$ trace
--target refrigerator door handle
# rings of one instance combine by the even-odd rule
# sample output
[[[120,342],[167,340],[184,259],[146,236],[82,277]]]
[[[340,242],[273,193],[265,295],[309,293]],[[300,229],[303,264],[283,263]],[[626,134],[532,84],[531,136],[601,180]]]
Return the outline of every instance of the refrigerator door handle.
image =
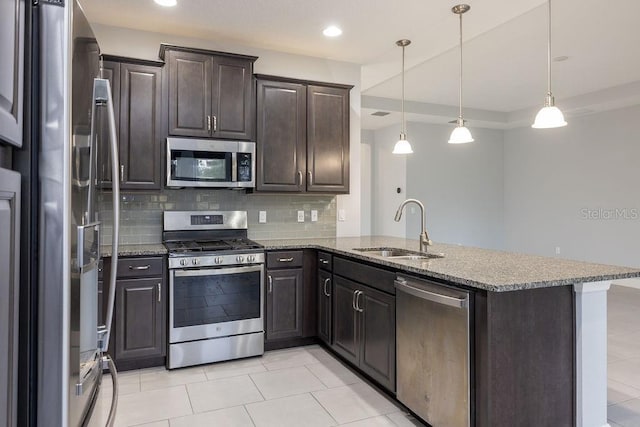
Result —
[[[110,82],[106,79],[95,79],[94,81],[94,100],[93,105],[94,115],[92,116],[95,121],[95,107],[106,105],[107,109],[109,137],[112,172],[113,221],[112,240],[111,272],[109,280],[109,289],[105,328],[98,333],[102,336],[101,350],[104,355],[103,360],[108,366],[113,381],[113,398],[106,426],[113,426],[117,407],[118,391],[117,371],[112,360],[107,354],[112,325],[115,297],[116,276],[118,260],[119,225],[120,213],[120,180],[119,169],[120,171],[116,124]]]
[[[94,108],[99,105],[107,105],[108,123],[112,172],[113,221],[111,268],[111,274],[109,280],[109,287],[108,302],[106,314],[106,329],[102,343],[102,352],[106,353],[108,349],[110,333],[112,325],[113,313],[115,301],[115,293],[116,277],[118,258],[118,253],[120,206],[119,202],[120,198],[120,177],[119,172],[120,168],[119,161],[116,124],[111,91],[110,84],[107,79],[94,79]]]

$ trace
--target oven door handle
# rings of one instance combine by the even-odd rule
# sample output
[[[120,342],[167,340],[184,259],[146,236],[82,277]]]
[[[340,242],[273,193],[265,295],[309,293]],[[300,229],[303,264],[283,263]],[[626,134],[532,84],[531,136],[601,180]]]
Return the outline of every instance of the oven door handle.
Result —
[[[173,270],[175,277],[209,276],[222,275],[241,273],[254,272],[262,272],[264,267],[262,264],[253,266],[240,267],[224,268],[226,267],[211,269],[199,269],[177,270]]]

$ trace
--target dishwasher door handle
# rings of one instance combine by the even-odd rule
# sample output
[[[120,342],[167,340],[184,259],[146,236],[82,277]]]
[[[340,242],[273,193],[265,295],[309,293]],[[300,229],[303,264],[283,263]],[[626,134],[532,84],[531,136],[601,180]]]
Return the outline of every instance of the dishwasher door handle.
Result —
[[[422,299],[457,308],[466,309],[468,308],[468,295],[463,298],[458,298],[426,290],[413,286],[404,278],[399,278],[394,281],[396,289]]]

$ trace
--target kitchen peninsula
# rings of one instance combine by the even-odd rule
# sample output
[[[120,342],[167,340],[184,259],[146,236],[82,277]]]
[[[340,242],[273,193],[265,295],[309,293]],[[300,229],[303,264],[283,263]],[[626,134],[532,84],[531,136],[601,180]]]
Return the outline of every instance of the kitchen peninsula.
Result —
[[[607,426],[607,315],[606,296],[612,280],[640,277],[640,270],[636,269],[549,258],[437,243],[429,247],[431,253],[442,253],[445,257],[422,260],[399,259],[370,255],[359,249],[384,248],[418,249],[418,241],[391,237],[347,237],[324,239],[260,240],[268,251],[316,250],[333,255],[334,274],[337,259],[360,262],[396,273],[419,277],[469,291],[473,298],[471,317],[471,414],[476,426],[530,425]]]

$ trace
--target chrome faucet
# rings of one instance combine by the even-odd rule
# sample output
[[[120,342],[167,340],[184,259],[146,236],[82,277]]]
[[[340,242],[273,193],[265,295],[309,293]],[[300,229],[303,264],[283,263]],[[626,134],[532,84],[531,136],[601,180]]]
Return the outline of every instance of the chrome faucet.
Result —
[[[419,237],[420,245],[420,252],[427,252],[427,247],[433,244],[429,237],[426,228],[426,221],[425,208],[423,203],[416,199],[407,199],[401,203],[396,212],[394,220],[398,222],[401,220],[403,209],[408,203],[415,203],[420,207],[421,211],[421,232]]]

